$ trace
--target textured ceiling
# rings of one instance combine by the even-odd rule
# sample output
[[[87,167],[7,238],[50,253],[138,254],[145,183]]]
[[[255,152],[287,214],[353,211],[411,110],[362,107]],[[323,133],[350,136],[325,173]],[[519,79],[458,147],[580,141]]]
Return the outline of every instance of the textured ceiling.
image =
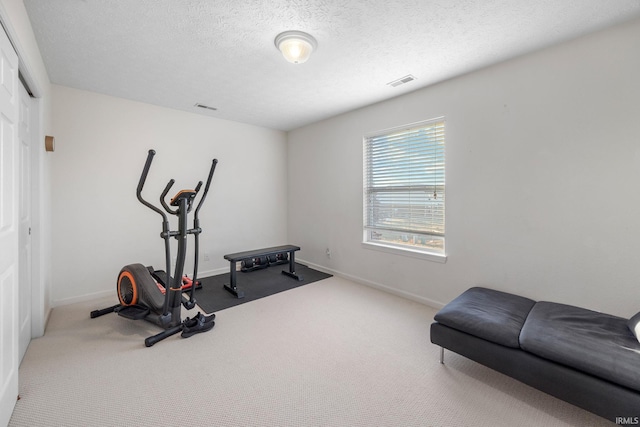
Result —
[[[640,0],[271,0],[23,0],[52,83],[230,120],[277,129],[288,130],[426,86],[510,58],[640,16]],[[306,63],[296,65],[286,62],[274,45],[275,35],[286,30],[302,30],[311,34],[318,40],[318,49]],[[409,74],[416,76],[415,81],[396,87],[386,84]],[[216,107],[216,112],[195,107],[196,103]]]

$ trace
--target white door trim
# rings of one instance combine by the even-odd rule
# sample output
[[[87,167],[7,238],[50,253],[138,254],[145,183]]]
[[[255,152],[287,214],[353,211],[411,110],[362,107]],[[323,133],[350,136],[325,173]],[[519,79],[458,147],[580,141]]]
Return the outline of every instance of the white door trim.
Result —
[[[19,322],[19,360],[22,361],[32,337],[32,228],[32,224],[33,152],[35,148],[31,128],[31,100],[24,85],[20,83],[18,87],[19,119],[18,127],[19,167],[19,176],[20,181],[18,186],[19,212],[19,261],[20,269],[18,293],[19,297]]]

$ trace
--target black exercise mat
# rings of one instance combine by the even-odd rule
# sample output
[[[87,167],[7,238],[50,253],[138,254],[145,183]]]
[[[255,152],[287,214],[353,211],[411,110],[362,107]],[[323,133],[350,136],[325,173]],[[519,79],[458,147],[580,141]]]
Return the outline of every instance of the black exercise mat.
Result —
[[[197,303],[204,312],[211,313],[301,286],[330,277],[331,275],[310,268],[304,265],[296,263],[295,271],[303,280],[299,281],[280,273],[289,269],[289,264],[284,264],[272,266],[251,272],[237,272],[237,287],[245,293],[244,298],[238,299],[222,286],[229,283],[229,273],[198,279],[202,284],[202,288],[195,291]]]

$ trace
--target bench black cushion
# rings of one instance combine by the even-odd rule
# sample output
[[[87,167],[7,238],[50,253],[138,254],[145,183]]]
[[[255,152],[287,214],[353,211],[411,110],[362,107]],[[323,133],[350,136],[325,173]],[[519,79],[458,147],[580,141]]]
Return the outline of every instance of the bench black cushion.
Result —
[[[230,254],[224,255],[225,259],[230,261],[235,262],[254,257],[258,257],[278,254],[279,253],[288,252],[292,253],[292,252],[300,250],[300,246],[288,245],[281,245],[283,246],[278,246],[260,249],[246,251]]]
[[[549,302],[539,302],[532,309],[522,329],[520,343],[523,350],[544,358],[579,370],[640,392],[640,370],[637,369],[640,364],[640,343],[630,334],[626,319],[573,306]]]
[[[519,348],[519,335],[527,316],[536,302],[527,298],[495,290],[479,287],[474,287],[469,289],[448,304],[436,314],[434,319],[441,324],[489,341],[513,348]]]

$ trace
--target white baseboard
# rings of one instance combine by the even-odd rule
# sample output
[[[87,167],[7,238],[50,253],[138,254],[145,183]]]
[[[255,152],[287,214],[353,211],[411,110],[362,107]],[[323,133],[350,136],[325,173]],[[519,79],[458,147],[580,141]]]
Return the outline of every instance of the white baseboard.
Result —
[[[445,304],[408,292],[391,287],[383,284],[358,277],[298,258],[295,261],[306,265],[316,270],[344,278],[351,281],[361,284],[392,294],[432,307],[438,309],[442,308]],[[117,296],[114,289],[92,293],[69,298],[60,299],[52,301],[52,308],[104,298],[112,295],[114,299],[114,304],[117,303]],[[228,273],[228,268],[219,268],[215,269],[199,272],[199,277],[203,278],[221,274]]]
[[[442,308],[446,304],[436,301],[408,292],[401,290],[379,283],[365,279],[323,266],[301,259],[296,259],[297,262],[304,264],[316,270],[344,278],[357,283],[361,284],[389,293],[438,309]]]
[[[117,303],[117,297],[115,288],[107,291],[102,291],[89,294],[82,295],[74,297],[60,299],[52,301],[52,308],[68,305],[76,303],[89,301],[104,298],[108,296],[113,296],[114,300],[114,304]]]
[[[225,267],[227,268],[219,268],[211,270],[203,271],[199,271],[198,273],[198,277],[201,278],[209,277],[226,273],[229,273],[229,267]]]
[[[115,288],[108,290],[67,298],[53,300],[51,308],[59,307],[76,303],[89,301],[104,298],[108,296],[113,296],[115,305],[117,302],[117,297]],[[230,272],[228,268],[219,268],[211,270],[203,271],[198,273],[199,278],[208,277]]]

